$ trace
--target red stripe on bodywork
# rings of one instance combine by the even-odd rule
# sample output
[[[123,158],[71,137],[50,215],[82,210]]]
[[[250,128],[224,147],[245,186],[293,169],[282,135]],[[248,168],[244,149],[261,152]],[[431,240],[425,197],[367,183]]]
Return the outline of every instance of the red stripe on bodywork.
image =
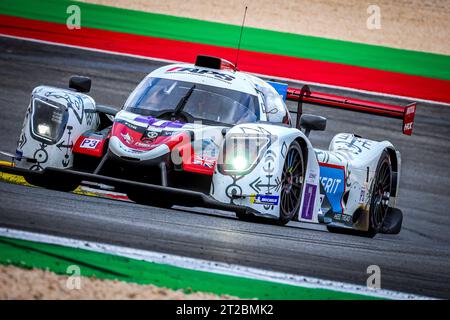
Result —
[[[239,67],[244,71],[280,77],[371,91],[450,103],[450,81],[359,67],[335,63],[255,52],[242,50],[240,54]],[[236,55],[236,49],[208,45],[129,34],[84,27],[78,30],[68,30],[66,25],[21,18],[4,15],[0,15],[0,33],[16,36],[84,47],[155,58],[189,62],[194,62],[197,55],[202,54],[216,56],[233,61]]]
[[[323,162],[319,162],[319,166],[323,166],[337,169],[341,169],[345,171],[346,169],[346,167],[341,165],[332,164]]]
[[[196,164],[190,163],[183,163],[183,167],[182,165],[183,170],[187,172],[191,172],[200,174],[212,176],[214,173],[214,167],[211,168]]]

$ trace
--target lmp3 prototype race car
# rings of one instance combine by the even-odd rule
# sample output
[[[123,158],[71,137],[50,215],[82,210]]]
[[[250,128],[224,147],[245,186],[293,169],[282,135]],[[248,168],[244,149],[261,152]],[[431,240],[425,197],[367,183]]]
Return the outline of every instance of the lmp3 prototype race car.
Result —
[[[340,133],[333,138],[327,150],[314,149],[308,137],[311,130],[325,130],[327,118],[302,113],[302,102],[352,110],[403,119],[403,133],[411,135],[416,105],[396,106],[313,92],[305,85],[300,90],[275,81],[265,81],[255,76],[238,71],[232,63],[216,57],[198,56],[194,64],[172,64],[155,70],[145,77],[128,98],[121,110],[98,104],[88,95],[91,85],[90,78],[77,76],[71,77],[68,89],[40,86],[33,90],[16,151],[13,156],[14,166],[1,166],[1,171],[22,175],[31,184],[55,190],[72,191],[85,181],[113,186],[116,191],[126,193],[129,199],[138,203],[168,208],[174,205],[211,208],[232,211],[242,220],[269,220],[283,225],[292,220],[326,224],[331,231],[346,229],[372,236],[379,232],[395,234],[401,231],[402,212],[395,207],[398,195],[401,163],[400,154],[390,142],[369,140],[352,133]],[[285,103],[286,99],[298,101],[295,123]]]

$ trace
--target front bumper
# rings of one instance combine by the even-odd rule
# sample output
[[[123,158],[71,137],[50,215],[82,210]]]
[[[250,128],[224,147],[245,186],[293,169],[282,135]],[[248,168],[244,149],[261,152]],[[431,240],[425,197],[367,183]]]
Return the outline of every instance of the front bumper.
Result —
[[[126,163],[133,163],[133,165],[144,165],[142,166],[159,164],[161,162],[169,163],[170,155],[170,150],[167,145],[163,144],[158,146],[152,150],[142,151],[126,147],[117,137],[111,137],[109,144],[109,148],[108,152],[111,158],[118,160],[124,161]]]

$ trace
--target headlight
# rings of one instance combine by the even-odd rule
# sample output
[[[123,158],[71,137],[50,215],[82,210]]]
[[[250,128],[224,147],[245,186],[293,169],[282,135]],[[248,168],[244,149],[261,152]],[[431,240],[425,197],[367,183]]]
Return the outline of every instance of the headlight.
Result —
[[[33,105],[32,124],[32,132],[34,137],[38,140],[42,140],[49,144],[56,143],[61,138],[67,117],[65,115],[65,107],[62,105],[53,102],[50,103],[35,97],[32,101]]]
[[[45,137],[51,137],[51,131],[50,126],[49,126],[46,124],[38,124],[37,129],[38,127],[38,134]]]
[[[266,149],[271,139],[267,135],[231,134],[226,138],[222,152],[221,163],[218,164],[218,170],[223,173],[230,174],[244,174],[252,170],[257,163],[261,155]]]
[[[248,165],[247,159],[246,158],[241,156],[238,156],[233,159],[232,160],[232,166],[234,170],[238,171],[242,171],[246,169]]]

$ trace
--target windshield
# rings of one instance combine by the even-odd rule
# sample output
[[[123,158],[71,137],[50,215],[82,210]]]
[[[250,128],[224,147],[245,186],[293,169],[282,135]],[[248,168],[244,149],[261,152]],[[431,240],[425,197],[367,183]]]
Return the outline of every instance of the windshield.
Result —
[[[183,107],[182,111],[187,113],[195,119],[204,120],[232,125],[240,123],[251,122],[256,122],[259,118],[259,106],[257,96],[233,90],[201,84],[195,84],[194,88]],[[173,111],[194,85],[194,83],[169,79],[157,78],[145,78],[135,90],[125,104],[124,110],[143,115],[159,116],[166,111],[168,112]]]

